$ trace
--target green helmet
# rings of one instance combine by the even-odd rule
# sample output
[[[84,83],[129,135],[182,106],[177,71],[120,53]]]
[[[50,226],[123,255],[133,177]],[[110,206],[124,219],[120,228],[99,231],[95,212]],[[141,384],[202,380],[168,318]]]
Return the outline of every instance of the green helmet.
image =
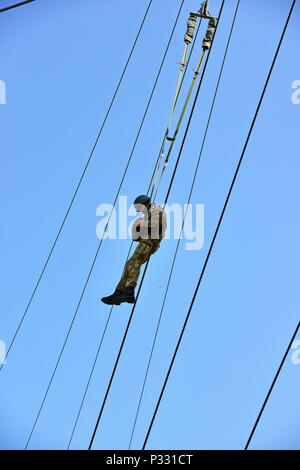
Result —
[[[147,207],[148,208],[150,207],[151,203],[150,197],[146,195],[139,195],[134,201],[134,207],[138,210],[140,205],[143,205]]]

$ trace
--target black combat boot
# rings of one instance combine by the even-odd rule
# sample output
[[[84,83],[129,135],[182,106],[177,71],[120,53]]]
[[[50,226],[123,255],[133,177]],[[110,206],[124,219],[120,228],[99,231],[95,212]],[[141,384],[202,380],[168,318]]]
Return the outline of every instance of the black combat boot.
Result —
[[[132,286],[130,286],[125,288],[125,291],[123,291],[119,298],[120,300],[120,302],[135,303],[136,301],[134,293],[134,289],[136,289]]]
[[[121,298],[124,293],[124,291],[120,289],[116,288],[115,292],[112,295],[105,297],[102,298],[101,301],[106,304],[111,305],[120,305],[121,302],[125,300],[121,300]]]

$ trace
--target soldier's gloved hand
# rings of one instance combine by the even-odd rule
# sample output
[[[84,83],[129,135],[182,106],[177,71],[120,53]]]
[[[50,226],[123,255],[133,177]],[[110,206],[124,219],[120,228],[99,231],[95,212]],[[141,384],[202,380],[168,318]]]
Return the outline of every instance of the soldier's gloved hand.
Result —
[[[139,217],[141,218],[136,219],[133,225],[134,225],[136,231],[139,232],[141,227],[144,227],[145,225],[145,221],[143,217]]]
[[[141,233],[141,228],[144,224],[144,222],[143,218],[139,218],[135,220],[132,225],[132,240],[138,242],[139,242],[141,238],[140,231]]]

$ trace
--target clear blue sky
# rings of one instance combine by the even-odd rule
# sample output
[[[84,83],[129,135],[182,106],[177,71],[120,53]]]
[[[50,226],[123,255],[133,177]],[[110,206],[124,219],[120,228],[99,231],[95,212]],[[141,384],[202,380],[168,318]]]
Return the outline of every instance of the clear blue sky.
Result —
[[[299,320],[299,197],[299,127],[300,105],[292,104],[292,81],[300,79],[299,32],[300,6],[297,2],[226,213],[148,443],[151,449],[243,449],[282,357]],[[144,0],[115,1],[91,0],[40,0],[0,15],[1,39],[1,78],[7,85],[7,104],[0,105],[1,121],[1,319],[0,340],[9,343],[26,306],[90,152],[148,3]],[[181,1],[154,1],[99,144],[56,248],[6,364],[0,374],[0,443],[2,450],[24,448],[67,331],[98,244],[96,206],[113,201]],[[205,204],[205,243],[202,251],[186,251],[181,243],[132,446],[141,447],[204,260],[278,42],[291,2],[275,0],[242,0],[195,187],[192,202]],[[65,449],[109,311],[98,299],[113,292],[128,251],[129,240],[104,241],[64,354],[29,446],[33,449]],[[151,260],[113,385],[94,444],[95,449],[127,449],[135,412],[176,242],[164,241],[159,252]],[[121,192],[132,200],[138,194],[145,193],[167,121],[184,45],[183,41],[188,13],[201,5],[194,0],[186,0],[148,115]],[[290,353],[252,441],[252,449],[300,449],[300,408],[299,403],[300,365],[293,364]],[[169,202],[185,204],[189,189],[236,2],[227,0]],[[114,310],[71,447],[75,449],[87,449],[130,311],[129,304]],[[200,41],[196,44],[179,105],[187,89],[201,49]],[[179,146],[179,138],[158,198],[163,201]],[[217,15],[220,0],[211,2],[210,11]]]

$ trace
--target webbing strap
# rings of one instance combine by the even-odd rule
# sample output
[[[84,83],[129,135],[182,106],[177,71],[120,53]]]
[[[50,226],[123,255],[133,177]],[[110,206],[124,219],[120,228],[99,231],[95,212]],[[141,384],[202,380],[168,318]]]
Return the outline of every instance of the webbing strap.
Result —
[[[184,37],[184,41],[188,44],[192,42],[197,19],[197,17],[194,13],[190,13],[190,15],[187,24],[187,31]]]
[[[190,86],[189,91],[187,96],[180,116],[173,136],[174,140],[172,140],[166,159],[165,163],[167,164],[171,152],[177,135],[183,118],[189,101],[191,95],[195,84],[196,79],[199,73],[199,70],[203,60],[205,54],[205,50],[202,51],[202,52],[196,68],[194,72],[194,74],[191,85]]]
[[[177,99],[180,85],[185,64],[189,43],[185,44],[184,52],[181,64],[180,69],[179,75],[176,88],[173,102],[172,106],[169,120],[167,128],[167,132],[170,128],[170,126]]]
[[[181,63],[179,74],[178,78],[175,92],[168,124],[164,139],[162,146],[161,153],[154,180],[152,190],[150,195],[150,199],[152,197],[154,188],[160,168],[161,163],[164,155],[164,150],[166,139],[167,139],[174,111],[177,101],[179,91],[186,60],[189,45],[192,42],[197,18],[195,14],[191,13],[190,14],[187,24],[187,31],[184,37],[185,45],[183,56]]]
[[[204,40],[203,38],[202,47],[205,49],[209,49],[211,45],[214,35],[216,28],[217,23],[217,19],[215,18],[211,18],[209,21],[206,33]]]
[[[170,128],[170,126],[173,114],[177,100],[181,81],[184,68],[189,45],[191,44],[193,40],[194,32],[196,25],[197,17],[194,13],[190,13],[189,20],[188,18],[187,25],[187,29],[186,33],[184,37],[185,45],[184,52],[182,60],[178,79],[171,111],[169,120],[167,128],[167,135]]]
[[[181,64],[179,75],[176,88],[172,106],[170,115],[168,125],[163,142],[160,157],[155,176],[152,189],[150,196],[151,199],[153,197],[152,196],[154,188],[160,168],[161,163],[164,155],[164,149],[166,140],[168,137],[168,135],[172,118],[176,104],[180,85],[184,68],[189,44],[187,43],[185,46],[183,57]]]
[[[156,172],[155,177],[153,183],[151,192],[149,196],[152,201],[152,197],[153,193],[157,178],[159,171],[163,156],[164,156],[164,149],[165,143],[167,136],[168,128],[167,131],[165,135],[161,149],[159,161],[158,163]]]
[[[213,39],[216,28],[217,23],[217,19],[215,18],[209,20],[209,21],[206,33],[202,43],[202,52],[196,68],[194,71],[194,74],[190,88],[187,96],[181,113],[172,139],[169,139],[171,142],[164,164],[157,187],[154,196],[153,201],[155,201],[156,197],[164,172],[169,160],[174,144],[189,101],[191,95],[196,81],[205,53],[210,47]],[[163,145],[163,150],[161,154],[160,160],[155,179],[153,185],[151,193],[151,198],[154,191],[154,186],[155,186],[160,164],[163,156],[164,150],[165,141],[168,136],[168,127],[165,137]]]
[[[191,85],[190,86],[189,91],[187,96],[180,116],[175,130],[173,140],[172,140],[165,160],[164,164],[156,190],[153,200],[154,202],[156,197],[164,172],[169,160],[174,144],[177,135],[182,121],[189,101],[191,95],[202,63],[205,53],[205,49],[203,49],[199,60],[196,68],[194,72],[194,74]],[[151,194],[152,195],[154,189],[155,183],[156,182],[154,182]]]

